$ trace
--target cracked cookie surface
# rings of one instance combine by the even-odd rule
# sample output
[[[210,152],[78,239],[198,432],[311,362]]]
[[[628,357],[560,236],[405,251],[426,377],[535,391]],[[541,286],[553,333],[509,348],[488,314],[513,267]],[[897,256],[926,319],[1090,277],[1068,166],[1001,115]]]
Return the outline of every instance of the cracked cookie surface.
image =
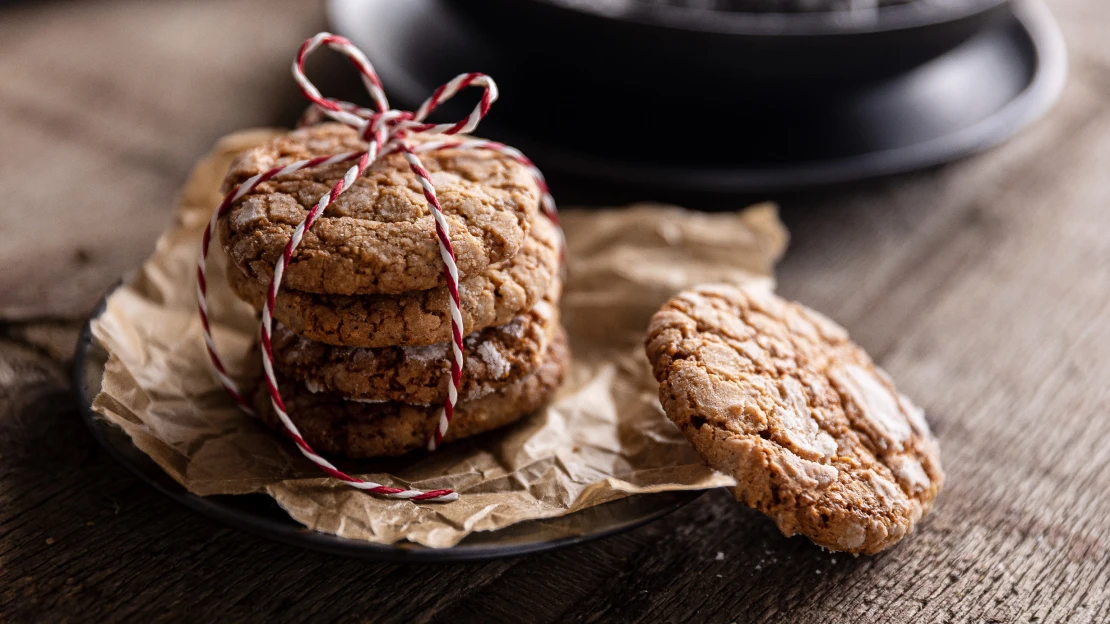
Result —
[[[444,284],[434,223],[420,184],[400,153],[380,158],[347,190],[333,202],[305,235],[284,273],[283,286],[307,292],[334,294],[392,294],[433,288]],[[539,190],[526,167],[503,155],[487,150],[447,150],[422,153],[419,157],[430,174],[447,222],[461,277],[478,275],[490,265],[514,256],[523,245],[533,216],[538,212]],[[340,180],[352,162],[304,170],[266,181],[234,205],[219,221],[220,241],[233,263],[249,276],[268,283],[275,264],[296,226],[306,217],[308,210]],[[255,174],[300,160],[358,150],[366,147],[351,127],[329,123],[293,131],[242,154],[232,165],[224,182],[225,192]]]
[[[895,389],[890,379],[834,322],[803,306],[783,300],[761,286],[721,285],[693,287],[670,300],[653,316],[644,343],[660,388],[659,397],[666,413],[710,466],[736,478],[735,498],[770,516],[785,535],[801,534],[832,550],[872,554],[893,544],[909,533],[931,506],[944,481],[937,445],[920,410]]]
[[[295,333],[308,339],[333,345],[358,347],[417,346],[446,342],[451,336],[447,288],[438,288],[395,295],[321,295],[283,288],[278,295],[273,313],[275,318]],[[559,266],[558,229],[543,217],[539,217],[533,225],[521,251],[510,259],[487,268],[482,274],[461,281],[459,289],[464,335],[508,322],[523,311],[533,307],[558,277]],[[227,274],[231,286],[238,296],[258,308],[262,307],[268,287],[229,264]]]
[[[392,402],[370,403],[346,399],[336,393],[311,393],[301,384],[279,377],[279,386],[287,412],[304,438],[317,452],[327,455],[361,458],[401,455],[425,447],[439,416],[440,406],[418,406]],[[534,373],[485,397],[459,403],[444,440],[448,442],[476,435],[511,423],[539,409],[553,398],[564,378],[571,359],[565,332],[560,327],[550,342],[542,363]],[[280,429],[264,381],[257,385],[254,396],[256,409],[262,421],[272,428]]]
[[[289,378],[299,380],[312,392],[334,392],[346,397],[427,405],[444,401],[450,379],[449,342],[417,347],[354,348],[329,345],[299,337],[280,324],[273,333],[274,360],[277,369]],[[479,399],[518,381],[537,369],[558,326],[557,303],[560,289],[557,279],[543,300],[503,325],[486,328],[464,338],[464,362],[459,395],[461,401]]]

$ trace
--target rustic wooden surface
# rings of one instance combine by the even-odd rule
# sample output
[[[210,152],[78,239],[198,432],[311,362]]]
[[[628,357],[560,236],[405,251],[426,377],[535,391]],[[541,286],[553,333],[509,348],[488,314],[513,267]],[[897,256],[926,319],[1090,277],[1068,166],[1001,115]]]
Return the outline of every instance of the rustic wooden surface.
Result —
[[[0,10],[0,180],[4,189],[0,253],[0,621],[344,620],[495,621],[1103,622],[1110,620],[1110,327],[1110,84],[1110,4],[1097,0],[1061,0],[1052,4],[1071,46],[1071,78],[1063,98],[1049,117],[999,150],[931,171],[783,202],[794,243],[780,270],[781,291],[839,319],[925,408],[941,440],[949,481],[934,512],[916,535],[888,553],[867,558],[828,554],[799,538],[783,539],[768,521],[715,491],[668,518],[627,534],[549,554],[471,565],[408,566],[337,559],[263,541],[220,526],[163,499],[112,461],[85,431],[69,389],[68,370],[80,320],[105,288],[145,256],[168,217],[170,201],[192,162],[217,136],[242,126],[286,120],[299,105],[285,72],[290,43],[323,27],[320,3],[291,0],[215,0],[164,2],[118,1],[19,3]]]

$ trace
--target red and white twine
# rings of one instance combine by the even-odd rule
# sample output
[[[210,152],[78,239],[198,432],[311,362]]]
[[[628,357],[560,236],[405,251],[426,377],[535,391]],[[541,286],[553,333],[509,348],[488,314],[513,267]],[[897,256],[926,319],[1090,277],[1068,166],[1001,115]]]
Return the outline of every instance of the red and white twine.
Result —
[[[518,150],[497,142],[455,136],[473,131],[499,95],[493,79],[478,73],[461,74],[438,88],[414,113],[390,109],[380,80],[366,56],[346,38],[324,32],[304,41],[291,69],[303,95],[312,102],[304,120],[313,121],[328,117],[355,129],[369,145],[363,150],[299,161],[252,176],[230,191],[216,209],[203,235],[197,270],[198,308],[207,349],[218,379],[245,412],[254,413],[249,402],[228,374],[211,335],[207,301],[207,256],[220,219],[237,201],[268,180],[309,168],[354,162],[340,181],[316,203],[296,228],[275,265],[262,312],[260,324],[261,357],[272,406],[284,428],[302,454],[328,474],[356,488],[384,496],[419,501],[452,501],[459,496],[451,489],[423,491],[391,487],[349,476],[312,450],[286,412],[274,372],[272,346],[272,312],[285,270],[305,233],[330,204],[349,188],[377,158],[400,152],[421,185],[433,218],[448,293],[451,324],[450,385],[434,431],[427,442],[429,451],[440,445],[454,414],[463,367],[463,327],[458,286],[459,276],[449,230],[433,185],[417,154],[446,149],[483,149],[499,152],[529,168],[542,194],[541,207],[546,216],[557,224],[555,205],[541,172]],[[304,74],[304,59],[322,44],[346,56],[354,64],[377,110],[368,109],[323,96]],[[480,101],[467,118],[454,123],[432,124],[424,121],[439,105],[471,85],[484,89]],[[449,138],[412,145],[406,139],[413,134],[445,135]]]

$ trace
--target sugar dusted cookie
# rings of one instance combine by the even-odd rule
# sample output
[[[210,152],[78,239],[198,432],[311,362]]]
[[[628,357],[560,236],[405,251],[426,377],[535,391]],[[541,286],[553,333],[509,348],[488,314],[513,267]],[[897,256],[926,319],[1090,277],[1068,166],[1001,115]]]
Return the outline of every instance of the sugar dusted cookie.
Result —
[[[276,368],[288,377],[302,381],[311,392],[335,392],[347,397],[385,401],[400,401],[413,404],[441,404],[450,379],[449,343],[443,343],[418,347],[398,346],[373,349],[333,346],[299,337],[287,328],[278,325],[274,333],[273,349]],[[544,299],[504,325],[487,328],[464,338],[464,363],[459,395],[461,401],[474,400],[500,390],[531,374],[540,366],[549,343],[556,333],[559,321],[557,305],[560,290],[557,280]]]
[[[335,393],[312,393],[301,384],[279,377],[279,387],[288,413],[304,438],[316,451],[330,455],[360,458],[400,455],[423,448],[434,429],[441,407],[437,405],[422,406],[391,402],[366,402],[347,399]],[[510,385],[483,397],[459,403],[443,442],[465,438],[509,424],[539,409],[553,398],[563,380],[571,360],[565,331],[559,328],[549,345],[542,363],[535,372]],[[255,404],[260,418],[270,427],[281,429],[263,380],[255,391]]]
[[[326,210],[304,237],[284,273],[283,286],[293,290],[331,294],[394,294],[443,286],[442,264],[432,217],[419,182],[402,156],[395,154],[378,160]],[[419,156],[431,176],[448,225],[459,273],[465,278],[480,274],[490,265],[512,257],[521,249],[539,204],[539,191],[529,169],[504,155],[486,150],[442,149]],[[348,162],[302,170],[267,181],[239,201],[220,221],[220,241],[234,264],[255,280],[269,282],[274,265],[296,226],[352,165]],[[224,183],[228,189],[263,171],[300,160],[366,149],[354,129],[330,123],[293,131],[245,153],[234,162]]]
[[[896,390],[888,376],[834,322],[798,304],[781,299],[762,286],[706,285],[687,290],[664,304],[651,321],[644,345],[660,388],[662,407],[711,467],[736,477],[736,498],[770,516],[786,536],[798,533],[831,550],[873,554],[903,539],[930,508],[944,481],[937,445],[919,409]]]
[[[429,345],[449,341],[451,334],[447,288],[441,287],[395,295],[322,295],[284,288],[279,292],[273,316],[295,333],[308,339],[329,344],[360,347],[413,346]],[[541,300],[553,281],[558,280],[559,262],[559,245],[557,228],[541,216],[533,225],[522,250],[512,258],[489,267],[483,273],[460,281],[461,310],[465,334],[506,323]],[[229,264],[228,279],[236,295],[261,309],[268,287]]]

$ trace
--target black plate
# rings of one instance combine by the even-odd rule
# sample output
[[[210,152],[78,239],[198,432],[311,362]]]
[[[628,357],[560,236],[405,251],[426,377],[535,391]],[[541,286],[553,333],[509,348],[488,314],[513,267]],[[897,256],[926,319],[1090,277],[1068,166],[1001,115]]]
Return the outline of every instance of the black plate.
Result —
[[[1058,28],[1044,5],[1035,0],[993,5],[975,32],[941,55],[888,77],[805,92],[805,83],[781,87],[744,75],[722,75],[715,90],[653,82],[641,93],[609,75],[562,74],[543,69],[527,54],[504,53],[500,42],[475,26],[473,13],[441,0],[329,0],[329,16],[335,30],[351,38],[375,63],[397,107],[413,108],[438,85],[461,71],[484,71],[497,79],[503,95],[478,132],[518,146],[550,172],[630,188],[643,197],[658,191],[727,193],[794,189],[861,179],[928,167],[975,153],[1004,141],[1047,111],[1062,89],[1066,74],[1066,53]],[[447,111],[453,116],[464,115],[472,100]],[[773,76],[776,54],[762,57]],[[807,37],[786,36],[764,40],[804,41]]]
[[[633,496],[596,506],[559,518],[523,522],[495,531],[474,533],[452,548],[430,548],[407,542],[385,545],[343,538],[310,530],[291,519],[270,497],[261,494],[237,496],[197,496],[186,491],[132,443],[126,433],[91,410],[91,403],[99,391],[107,353],[93,338],[87,323],[80,339],[74,365],[75,390],[87,424],[98,442],[134,475],[168,497],[201,514],[245,532],[291,545],[326,553],[358,558],[415,562],[454,562],[493,559],[541,552],[578,544],[635,528],[677,510],[700,496],[703,491],[685,491]],[[93,318],[104,310],[101,303]]]
[[[963,43],[1008,9],[1009,0],[917,1],[870,10],[774,13],[679,6],[648,1],[618,2],[570,0],[442,0],[470,24],[466,26],[497,46],[501,55],[527,59],[527,65],[549,71],[564,68],[578,75],[595,75],[601,88],[612,83],[622,90],[635,92],[663,79],[677,92],[719,95],[729,83],[740,82],[749,93],[758,89],[805,90],[836,88],[847,82],[860,83],[907,71]]]

